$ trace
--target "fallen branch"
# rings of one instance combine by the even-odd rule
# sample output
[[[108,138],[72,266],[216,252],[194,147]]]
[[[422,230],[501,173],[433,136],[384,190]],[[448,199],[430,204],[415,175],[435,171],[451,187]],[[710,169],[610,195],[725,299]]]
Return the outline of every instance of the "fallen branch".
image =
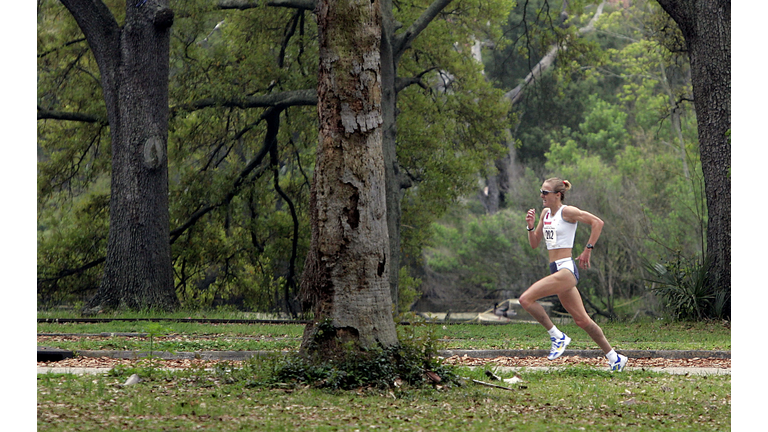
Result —
[[[515,390],[511,388],[498,385],[485,382],[478,380],[466,378],[463,378],[471,381],[474,383],[490,387],[512,391]]]

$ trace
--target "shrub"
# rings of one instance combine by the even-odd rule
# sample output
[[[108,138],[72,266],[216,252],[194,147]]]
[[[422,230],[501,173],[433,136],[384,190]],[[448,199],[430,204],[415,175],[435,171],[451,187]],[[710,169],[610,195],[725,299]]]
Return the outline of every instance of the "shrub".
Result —
[[[255,358],[248,361],[240,371],[229,371],[226,378],[229,382],[243,380],[246,386],[283,386],[287,384],[307,385],[328,390],[346,390],[366,387],[385,389],[401,385],[419,387],[431,382],[427,377],[427,372],[433,372],[439,376],[442,383],[456,382],[456,377],[449,365],[443,365],[437,355],[437,338],[432,334],[419,336],[412,330],[405,330],[399,345],[389,348],[360,349],[351,343],[343,345],[343,349],[330,358],[299,353],[280,358]]]
[[[650,276],[647,280],[652,283],[651,291],[660,296],[669,312],[677,319],[684,320],[724,319],[730,318],[730,292],[718,286],[713,286],[708,279],[709,258],[699,259],[688,259],[678,253],[666,262],[650,263],[646,261],[645,266]]]

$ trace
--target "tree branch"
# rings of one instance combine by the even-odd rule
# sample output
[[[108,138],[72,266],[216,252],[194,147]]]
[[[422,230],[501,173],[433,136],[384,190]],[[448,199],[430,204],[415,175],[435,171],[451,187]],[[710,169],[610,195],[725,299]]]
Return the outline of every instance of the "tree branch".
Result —
[[[593,31],[594,31],[596,23],[603,11],[606,2],[605,0],[601,2],[596,11],[595,14],[586,26],[579,29],[578,31],[579,35],[584,35]]]
[[[116,54],[120,52],[122,30],[109,8],[100,0],[60,0],[73,16],[84,36],[100,70],[100,80],[106,105],[107,116],[113,128],[117,127],[118,115],[117,88],[119,79],[117,75],[122,56]]]
[[[609,319],[613,319],[616,317],[615,316],[608,312],[606,312],[597,307],[586,295],[582,295],[581,297],[582,297],[585,303],[586,303],[595,310],[595,314],[603,316]]]
[[[52,53],[64,48],[81,42],[85,42],[87,40],[84,38],[79,38],[74,40],[67,42],[61,46],[56,48],[54,48],[42,53],[37,56],[38,58],[42,58]]]
[[[259,7],[263,5],[278,7],[293,8],[299,9],[314,10],[316,5],[316,0],[268,0],[264,1],[234,0],[219,0],[216,5],[216,8],[224,10],[230,9],[245,10]]]
[[[74,269],[65,269],[60,271],[54,276],[47,278],[38,278],[38,287],[41,283],[50,282],[54,282],[64,278],[70,276],[82,273],[89,269],[101,264],[105,262],[105,258],[101,257],[82,266],[78,268]]]
[[[281,110],[293,106],[317,106],[317,94],[315,89],[304,89],[250,97],[226,99],[216,98],[206,98],[186,104],[178,105],[170,108],[171,115],[175,115],[182,111],[194,111],[211,107],[229,107],[245,109],[252,108],[276,108]],[[107,124],[107,119],[94,115],[79,113],[48,110],[38,106],[37,120],[51,119],[55,120],[76,121],[91,123]]]
[[[201,218],[206,214],[224,204],[220,203],[216,203],[202,208],[194,212],[185,223],[171,231],[169,237],[169,243],[172,244],[188,229],[192,226]]]
[[[429,72],[438,69],[437,67],[432,67],[420,73],[414,77],[406,77],[408,78],[397,77],[395,80],[395,90],[397,93],[411,85],[415,84],[419,86],[424,89],[428,89],[430,87],[422,81],[423,76]]]
[[[282,69],[284,66],[286,51],[288,47],[290,40],[295,33],[298,24],[304,12],[301,10],[297,10],[294,14],[289,25],[286,29],[278,57],[278,67]]]
[[[453,0],[435,0],[422,14],[419,18],[417,18],[405,32],[399,35],[395,35],[392,42],[394,58],[396,64],[399,59],[406,49],[410,48],[411,44],[420,34],[437,16]]]
[[[547,53],[531,70],[522,83],[505,94],[505,98],[509,100],[512,105],[518,104],[522,97],[523,91],[529,84],[542,76],[545,71],[551,67],[561,50],[566,48],[561,45],[553,45]],[[578,34],[582,36],[594,30],[596,22],[602,14],[606,2],[604,0],[598,7],[593,17],[586,26],[578,30]]]
[[[192,226],[204,215],[217,208],[228,204],[239,193],[242,186],[252,171],[261,164],[263,160],[269,153],[271,146],[276,144],[276,139],[269,139],[269,133],[262,147],[259,152],[252,161],[248,163],[235,180],[230,190],[224,198],[218,203],[209,205],[196,211],[184,224],[170,232],[170,243],[173,244],[186,230]],[[261,119],[266,119],[274,115],[279,115],[282,109],[274,108],[269,108],[261,117]]]
[[[666,13],[677,23],[688,18],[690,14],[687,8],[689,2],[682,2],[675,0],[657,0],[657,2]]]
[[[49,119],[54,120],[73,121],[91,123],[97,123],[103,125],[107,125],[108,123],[107,119],[103,117],[88,114],[72,112],[68,112],[48,110],[39,106],[37,107],[37,120],[45,120]]]
[[[75,19],[79,27],[85,36],[98,61],[103,59],[106,53],[111,50],[116,50],[120,32],[120,27],[108,7],[100,0],[60,0],[69,11]]]
[[[315,89],[306,89],[304,90],[298,90],[288,91],[266,95],[227,99],[217,98],[206,98],[186,104],[179,105],[171,108],[171,115],[174,115],[180,111],[193,111],[211,107],[232,107],[244,109],[251,108],[273,108],[284,109],[293,106],[310,106],[317,105],[317,93]]]
[[[403,53],[420,34],[438,15],[453,0],[434,0],[416,21],[402,34],[393,37],[393,52],[395,61],[399,60],[399,58]],[[230,9],[245,10],[265,5],[269,6],[302,9],[314,11],[318,0],[218,0],[215,8],[222,9]]]

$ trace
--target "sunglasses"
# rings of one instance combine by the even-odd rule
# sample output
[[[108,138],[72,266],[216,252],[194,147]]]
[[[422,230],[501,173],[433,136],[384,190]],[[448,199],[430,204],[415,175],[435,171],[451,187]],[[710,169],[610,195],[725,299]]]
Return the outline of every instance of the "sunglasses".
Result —
[[[556,191],[552,191],[544,190],[540,189],[540,193],[545,196],[551,193],[557,193]]]

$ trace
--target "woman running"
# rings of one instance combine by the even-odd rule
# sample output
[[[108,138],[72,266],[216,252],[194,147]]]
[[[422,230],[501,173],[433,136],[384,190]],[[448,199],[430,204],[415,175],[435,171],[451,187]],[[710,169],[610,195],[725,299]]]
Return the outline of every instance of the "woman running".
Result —
[[[537,248],[543,238],[548,250],[551,274],[534,283],[520,296],[519,301],[522,307],[547,329],[552,343],[548,359],[553,360],[561,356],[572,339],[557,329],[537,300],[552,295],[557,295],[562,305],[571,315],[578,326],[586,331],[604,352],[612,371],[622,371],[627,363],[627,357],[616,353],[607,340],[601,328],[590,318],[585,309],[576,285],[579,279],[579,273],[571,254],[578,222],[590,225],[591,229],[589,240],[584,250],[578,258],[580,266],[584,269],[589,268],[592,249],[599,238],[604,224],[601,219],[590,213],[571,206],[564,205],[565,194],[571,187],[570,181],[552,178],[544,182],[540,191],[544,207],[538,224],[534,229],[535,219],[535,209],[530,209],[527,213],[526,218],[529,242],[532,248]]]

